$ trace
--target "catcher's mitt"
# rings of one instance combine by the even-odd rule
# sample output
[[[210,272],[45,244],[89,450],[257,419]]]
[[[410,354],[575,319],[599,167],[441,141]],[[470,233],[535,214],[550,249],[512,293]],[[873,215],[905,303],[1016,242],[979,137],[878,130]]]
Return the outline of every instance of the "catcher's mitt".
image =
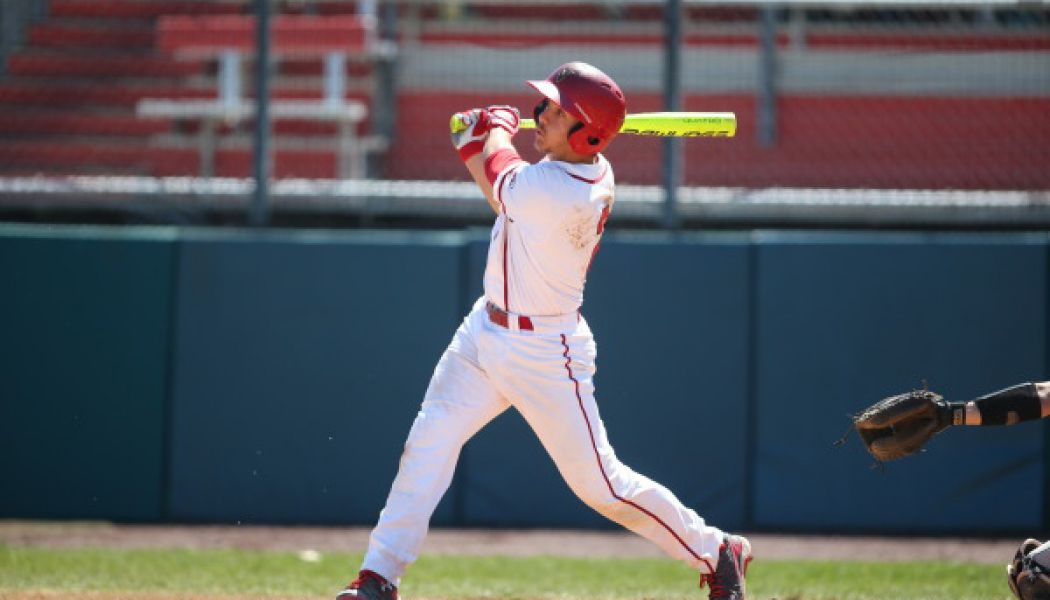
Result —
[[[890,397],[873,405],[854,418],[854,426],[871,454],[880,462],[895,460],[919,451],[932,436],[952,424],[952,407],[939,394],[926,390],[917,390]]]
[[[1013,560],[1007,567],[1008,583],[1015,596],[1021,600],[1050,600],[1050,574],[1043,563],[1047,562],[1050,558],[1042,555],[1050,554],[1050,549],[1040,548],[1042,544],[1038,540],[1028,539],[1018,549]]]

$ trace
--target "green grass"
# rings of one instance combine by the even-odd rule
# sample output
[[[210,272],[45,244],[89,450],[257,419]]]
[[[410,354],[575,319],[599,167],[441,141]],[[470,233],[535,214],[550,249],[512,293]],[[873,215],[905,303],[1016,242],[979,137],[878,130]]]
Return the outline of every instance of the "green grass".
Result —
[[[39,590],[95,591],[300,598],[332,598],[356,570],[362,556],[350,554],[324,554],[319,562],[304,562],[294,553],[229,550],[168,550],[52,549],[0,545],[0,599],[8,592]],[[410,570],[401,591],[407,599],[442,598],[558,599],[673,598],[707,599],[707,590],[696,589],[697,576],[681,564],[659,559],[587,559],[544,557],[519,558],[462,556],[424,556]],[[890,563],[802,561],[755,561],[749,573],[749,598],[756,600],[960,600],[1011,600],[1002,566],[943,562]]]

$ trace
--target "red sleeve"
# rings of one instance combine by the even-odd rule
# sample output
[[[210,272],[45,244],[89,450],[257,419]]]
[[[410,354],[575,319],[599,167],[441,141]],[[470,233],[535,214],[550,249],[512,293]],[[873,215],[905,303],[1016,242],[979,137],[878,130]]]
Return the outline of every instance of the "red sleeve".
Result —
[[[512,147],[503,147],[493,153],[485,159],[484,168],[485,174],[490,184],[495,185],[496,180],[500,173],[510,166],[523,161],[517,151]]]

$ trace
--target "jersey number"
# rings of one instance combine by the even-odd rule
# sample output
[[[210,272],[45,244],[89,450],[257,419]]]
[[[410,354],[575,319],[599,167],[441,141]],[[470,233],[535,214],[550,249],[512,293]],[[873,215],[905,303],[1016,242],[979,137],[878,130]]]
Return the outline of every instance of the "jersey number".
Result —
[[[606,222],[610,215],[611,207],[605,206],[600,217],[597,227],[596,234],[601,235],[604,231]]]
[[[608,217],[609,217],[611,208],[609,206],[605,206],[599,219],[596,232],[599,236],[603,234]],[[600,238],[596,243],[591,256],[586,270],[589,271],[598,251],[600,247]]]

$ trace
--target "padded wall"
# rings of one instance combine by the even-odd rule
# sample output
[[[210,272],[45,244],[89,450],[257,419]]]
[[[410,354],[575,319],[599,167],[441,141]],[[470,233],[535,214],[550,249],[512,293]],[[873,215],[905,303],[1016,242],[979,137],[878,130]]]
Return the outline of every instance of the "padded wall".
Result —
[[[0,374],[0,518],[90,518],[151,521],[162,517],[167,375],[174,247],[172,231],[124,229],[117,236],[108,228],[53,228],[0,225]]]
[[[1043,494],[1042,485],[1044,430],[1039,422],[1007,427],[954,428],[933,439],[925,453],[872,470],[856,435],[841,449],[831,444],[849,425],[848,415],[881,398],[925,384],[953,400],[966,400],[1022,381],[1046,379],[1047,262],[1044,237],[894,235],[780,235],[768,236],[758,244],[757,279],[757,474],[755,526],[764,528],[841,531],[935,531],[973,534],[1007,529],[1036,531],[1042,524]]]
[[[194,521],[366,523],[376,520],[396,470],[406,435],[421,402],[435,359],[445,347],[460,316],[460,243],[454,235],[281,234],[186,238],[181,251],[175,365],[171,487],[171,518]],[[452,509],[447,502],[437,510],[436,523],[450,521]]]
[[[141,521],[373,524],[386,498],[404,442],[437,360],[480,288],[488,233],[245,232],[156,229],[7,226],[0,228],[0,439],[0,518],[90,518]],[[831,444],[849,427],[848,415],[888,394],[926,384],[956,401],[1027,380],[1048,380],[1048,248],[1045,235],[834,233],[773,233],[679,236],[611,234],[606,238],[591,273],[584,310],[598,342],[597,397],[612,442],[624,463],[664,484],[713,524],[730,529],[974,534],[1037,531],[1047,522],[1048,423],[954,429],[935,438],[925,453],[875,471],[855,436],[842,449]],[[435,513],[434,525],[613,527],[573,496],[521,417],[509,410],[467,444],[450,491]]]

